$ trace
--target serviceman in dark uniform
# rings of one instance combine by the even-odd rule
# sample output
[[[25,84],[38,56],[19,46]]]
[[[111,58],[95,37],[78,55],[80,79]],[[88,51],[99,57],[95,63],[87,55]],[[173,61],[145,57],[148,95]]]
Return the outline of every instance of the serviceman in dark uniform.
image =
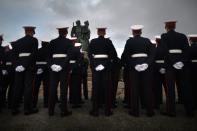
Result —
[[[113,91],[112,96],[112,107],[115,108],[117,107],[117,102],[116,97],[118,86],[119,79],[121,66],[120,60],[121,59],[117,57],[113,62],[112,60],[112,69],[111,73],[112,81],[111,80],[112,84],[112,93]]]
[[[15,46],[13,49],[14,53],[13,63],[15,68],[15,79],[13,97],[12,109],[12,113],[13,115],[17,115],[19,112],[18,107],[18,103],[20,99],[20,94],[23,87],[24,84],[24,114],[27,115],[29,115],[38,112],[38,110],[32,107],[32,96],[33,90],[32,85],[34,77],[35,67],[35,54],[37,53],[38,47],[38,40],[34,37],[33,37],[35,33],[35,27],[27,26],[25,28],[24,26],[25,32],[25,36],[22,38],[16,41]]]
[[[134,25],[130,28],[132,28],[132,32],[134,37],[127,40],[121,59],[123,60],[121,61],[125,61],[128,63],[129,73],[129,79],[130,97],[130,101],[131,105],[130,109],[129,114],[138,118],[140,114],[139,110],[139,106],[140,92],[143,91],[142,93],[144,98],[145,107],[147,111],[147,116],[151,117],[152,116],[154,115],[153,104],[153,100],[152,95],[153,97],[152,82],[152,71],[151,67],[154,61],[155,53],[155,49],[149,39],[142,37],[141,36],[143,26],[141,25]]]
[[[175,82],[179,82],[178,87],[182,93],[183,101],[186,111],[186,115],[189,116],[193,116],[193,105],[191,92],[190,73],[188,63],[189,65],[189,52],[188,54],[189,45],[187,37],[183,34],[179,33],[175,31],[176,25],[176,21],[169,21],[165,22],[165,28],[167,32],[161,35],[161,45],[165,52],[164,59],[166,67],[166,76],[167,92],[167,96],[166,101],[167,107],[166,112],[161,113],[168,116],[173,117],[177,116],[176,115],[175,96]]]
[[[192,93],[194,104],[195,111],[197,108],[197,84],[196,80],[197,70],[197,34],[191,34],[193,35],[188,35],[188,36],[190,43],[191,46],[190,47],[189,54],[190,52],[190,62],[191,76],[192,92]]]
[[[70,61],[69,61],[71,69],[70,74],[70,81],[69,85],[71,90],[71,92],[72,108],[77,108],[81,107],[81,89],[82,71],[81,67],[82,61],[82,54],[80,50],[81,48],[81,43],[75,43],[73,48],[68,51],[68,54],[70,58]]]
[[[47,63],[49,52],[49,42],[45,41],[42,41],[41,44],[42,46],[38,51],[36,55],[36,74],[33,86],[34,86],[33,103],[33,107],[37,107],[38,98],[39,94],[39,90],[42,82],[43,88],[44,103],[44,107],[46,108],[48,107],[49,85],[49,69],[47,65]]]
[[[0,112],[1,112],[3,104],[3,81],[2,77],[3,77],[2,69],[4,65],[4,57],[3,59],[4,55],[4,48],[2,46],[3,39],[3,35],[0,35]]]
[[[82,53],[82,66],[81,64],[82,70],[82,81],[83,93],[85,100],[88,100],[89,99],[88,94],[88,85],[87,83],[88,79],[87,81],[88,74],[88,70],[89,62],[88,57],[87,59],[84,55],[86,54],[83,52]]]
[[[72,104],[72,89],[70,84],[71,84],[70,80],[71,82],[70,76],[71,78],[71,72],[70,70],[69,76],[69,80],[68,81],[70,82],[68,82],[69,96],[69,103]],[[73,47],[77,41],[77,37],[71,37],[70,40],[72,41]],[[70,69],[70,64],[69,67]]]
[[[5,50],[4,54],[5,58],[5,65],[2,70],[3,78],[2,76],[3,84],[3,103],[6,107],[6,104],[8,104],[8,108],[12,108],[11,107],[13,92],[14,76],[15,71],[13,66],[12,61],[13,52],[11,44],[15,43],[14,42],[10,42],[12,43],[6,46],[5,47],[4,52]]]
[[[111,75],[111,61],[112,61],[117,58],[117,54],[115,49],[110,39],[104,37],[106,33],[106,28],[98,28],[97,30],[98,38],[92,39],[89,46],[88,55],[90,61],[90,65],[92,70],[93,76],[92,80],[93,84],[93,97],[92,95],[93,109],[90,111],[90,115],[94,116],[98,116],[99,114],[99,107],[100,101],[99,103],[100,98],[104,98],[105,110],[105,115],[108,116],[112,115],[113,114],[111,110],[112,98],[112,94]],[[101,93],[103,92],[104,94]]]
[[[123,68],[123,75],[124,89],[124,96],[123,103],[125,108],[128,108],[130,105],[129,106],[130,102],[130,96],[128,95],[130,95],[129,91],[130,93],[129,88],[129,71],[128,62],[124,61],[121,59],[121,64]]]
[[[58,85],[60,82],[60,92],[61,110],[61,117],[67,116],[72,114],[72,112],[68,110],[67,103],[67,97],[68,83],[69,77],[68,79],[69,73],[69,61],[68,50],[72,48],[73,46],[72,41],[66,38],[68,31],[67,32],[68,27],[64,28],[58,28],[59,33],[59,37],[53,40],[51,40],[50,45],[50,56],[48,64],[51,69],[50,70],[50,81],[49,100],[49,116],[53,116],[56,102],[56,94]]]
[[[161,47],[160,45],[161,39],[161,37],[159,36],[155,36],[156,52],[155,62],[154,75],[154,105],[156,109],[159,109],[160,108],[160,104],[164,103],[163,102],[163,92],[162,87],[164,87],[165,92],[167,88],[166,86],[165,75],[166,70],[165,67],[164,63],[165,65],[164,58],[164,51]]]

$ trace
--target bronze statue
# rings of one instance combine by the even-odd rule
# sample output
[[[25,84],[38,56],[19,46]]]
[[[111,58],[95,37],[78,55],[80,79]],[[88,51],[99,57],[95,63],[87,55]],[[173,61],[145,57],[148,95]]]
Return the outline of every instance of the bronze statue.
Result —
[[[71,37],[77,37],[77,42],[80,42],[82,45],[82,49],[83,51],[87,51],[87,50],[89,43],[90,35],[89,22],[87,21],[84,22],[84,26],[82,26],[80,20],[77,20],[76,23],[76,27],[73,22],[73,27],[71,31]]]

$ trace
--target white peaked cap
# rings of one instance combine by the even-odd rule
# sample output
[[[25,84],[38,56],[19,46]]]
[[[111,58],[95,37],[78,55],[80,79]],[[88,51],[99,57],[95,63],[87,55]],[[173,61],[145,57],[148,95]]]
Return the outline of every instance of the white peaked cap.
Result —
[[[152,45],[153,44],[156,44],[156,41],[155,40],[151,40]]]
[[[83,44],[80,43],[75,43],[75,47],[79,47]]]
[[[189,34],[188,37],[197,37],[197,34]]]
[[[68,39],[73,40],[77,39],[77,37],[76,37],[72,37]]]
[[[155,38],[157,39],[161,39],[161,36],[160,35],[156,35]]]
[[[142,25],[132,25],[131,28],[133,30],[140,30],[144,28],[144,26]]]

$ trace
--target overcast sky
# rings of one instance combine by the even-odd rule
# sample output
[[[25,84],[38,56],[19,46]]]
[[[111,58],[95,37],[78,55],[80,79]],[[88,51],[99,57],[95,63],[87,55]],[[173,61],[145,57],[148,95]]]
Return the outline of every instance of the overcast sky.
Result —
[[[30,25],[36,26],[36,37],[39,39],[51,40],[57,36],[57,32],[56,28],[61,27],[68,26],[72,29],[72,23],[79,19],[83,25],[84,20],[89,20],[91,32],[91,38],[96,37],[96,27],[108,27],[107,33],[111,38],[119,54],[120,55],[127,39],[131,31],[130,26],[134,24],[144,24],[143,35],[152,39],[153,39],[155,35],[160,34],[164,32],[164,21],[169,20],[177,20],[177,31],[187,34],[193,33],[191,34],[197,33],[197,1],[195,0],[0,0],[0,34],[4,33],[4,37],[6,41],[13,41],[23,36],[24,32],[21,26]],[[70,31],[69,34],[70,37]]]

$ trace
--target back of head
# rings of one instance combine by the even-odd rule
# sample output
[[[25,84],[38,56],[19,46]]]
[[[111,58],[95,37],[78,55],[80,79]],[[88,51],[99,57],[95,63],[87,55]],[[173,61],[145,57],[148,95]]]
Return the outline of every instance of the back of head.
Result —
[[[176,25],[177,21],[166,21],[165,24],[165,28],[167,31],[174,30],[176,29]]]
[[[106,34],[106,29],[108,28],[104,27],[99,27],[98,29],[97,27],[97,32],[98,36],[103,36],[103,38]]]
[[[142,25],[132,25],[131,27],[133,36],[136,37],[137,36],[141,36],[143,27],[145,26]]]
[[[25,31],[25,35],[33,36],[35,33],[35,28],[37,27],[31,26],[25,26],[23,27]]]
[[[66,36],[68,33],[68,27],[63,27],[61,28],[57,28],[59,33],[59,37],[60,36],[66,37]]]

